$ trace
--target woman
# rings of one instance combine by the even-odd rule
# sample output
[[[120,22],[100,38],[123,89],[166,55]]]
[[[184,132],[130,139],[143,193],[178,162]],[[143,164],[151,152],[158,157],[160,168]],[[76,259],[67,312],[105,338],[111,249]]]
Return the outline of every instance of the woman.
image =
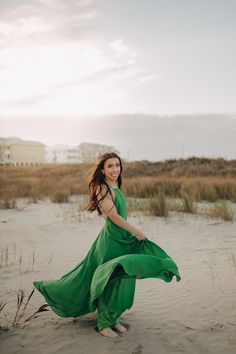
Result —
[[[94,242],[85,258],[74,268],[59,279],[33,282],[34,286],[40,291],[54,312],[63,317],[76,317],[97,310],[97,323],[99,333],[107,337],[118,337],[117,333],[124,333],[127,329],[119,323],[120,315],[132,306],[134,297],[136,279],[154,277],[170,282],[175,275],[178,282],[180,278],[177,266],[173,260],[166,252],[153,242],[148,239],[142,231],[127,222],[126,200],[121,190],[122,180],[122,161],[116,153],[112,152],[101,155],[92,171],[89,183],[89,202],[86,208],[89,212],[96,211],[107,219],[105,224]]]

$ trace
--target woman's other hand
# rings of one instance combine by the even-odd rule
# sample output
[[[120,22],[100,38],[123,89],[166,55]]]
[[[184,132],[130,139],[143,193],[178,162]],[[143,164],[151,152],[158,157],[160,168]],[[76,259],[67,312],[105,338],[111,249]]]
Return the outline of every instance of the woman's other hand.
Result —
[[[135,237],[140,241],[147,239],[146,235],[142,232],[140,230],[140,232],[135,234]]]

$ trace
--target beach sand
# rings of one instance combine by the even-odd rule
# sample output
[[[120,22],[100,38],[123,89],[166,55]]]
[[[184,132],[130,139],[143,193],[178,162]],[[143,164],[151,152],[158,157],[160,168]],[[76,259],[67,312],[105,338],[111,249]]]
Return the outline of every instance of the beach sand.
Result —
[[[227,354],[236,353],[236,221],[230,222],[206,218],[202,216],[179,213],[171,213],[169,218],[152,217],[144,216],[139,213],[132,213],[128,220],[148,234],[150,238],[166,251],[177,262],[182,280],[176,283],[175,277],[170,284],[158,279],[137,280],[134,306],[125,312],[120,321],[128,327],[128,332],[115,339],[107,339],[96,332],[96,313],[77,318],[60,318],[48,307],[50,311],[41,313],[38,317],[0,334],[0,353],[16,354],[41,353],[69,354],[92,353],[105,354],[142,353],[175,354],[180,353]],[[59,278],[83,259],[102,227],[105,221],[94,214],[78,212],[78,203],[76,198],[69,203],[54,204],[47,200],[34,204],[30,204],[21,210],[0,210],[0,217],[2,264],[0,271],[0,298],[6,302],[5,312],[9,321],[16,312],[16,293],[19,288],[23,289],[28,296],[33,289],[32,281]],[[27,317],[46,302],[36,289],[27,308]],[[5,264],[6,247],[8,250],[8,265]]]

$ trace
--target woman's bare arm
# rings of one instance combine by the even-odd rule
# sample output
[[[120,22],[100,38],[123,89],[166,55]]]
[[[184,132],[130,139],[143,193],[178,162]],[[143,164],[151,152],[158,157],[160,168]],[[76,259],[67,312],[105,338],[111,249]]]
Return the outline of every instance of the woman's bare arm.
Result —
[[[108,193],[106,197],[100,202],[99,201],[99,206],[104,213],[118,226],[134,234],[135,236],[138,240],[142,240],[146,238],[143,232],[134,226],[129,223],[121,216],[117,213],[117,210],[112,199],[111,198],[110,194]],[[106,186],[101,186],[100,190],[97,192],[97,196],[98,200],[103,196],[105,195],[107,188]]]

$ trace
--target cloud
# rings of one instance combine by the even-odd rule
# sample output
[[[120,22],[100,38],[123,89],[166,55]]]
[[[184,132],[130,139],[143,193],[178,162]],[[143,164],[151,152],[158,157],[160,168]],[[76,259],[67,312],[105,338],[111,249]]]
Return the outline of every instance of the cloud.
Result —
[[[115,53],[116,57],[121,58],[125,56],[130,64],[134,63],[134,61],[137,55],[136,51],[129,46],[125,43],[124,39],[120,38],[111,42],[110,45],[111,50]]]
[[[0,85],[1,92],[0,103],[6,114],[27,111],[28,109],[37,111],[41,109],[42,105],[47,105],[49,111],[57,111],[58,105],[71,106],[70,95],[78,98],[84,102],[90,101],[91,97],[96,99],[103,109],[105,101],[112,97],[119,101],[122,97],[126,99],[130,88],[160,78],[159,74],[148,73],[137,65],[137,49],[123,38],[118,36],[113,39],[101,36],[100,31],[95,31],[98,27],[97,19],[100,14],[98,7],[98,2],[91,0],[23,0],[17,1],[10,0],[1,4],[0,35],[0,45],[2,52],[0,59],[0,74],[1,78]],[[78,109],[82,108],[80,103]]]
[[[116,66],[110,67],[106,69],[91,73],[92,74],[83,75],[73,80],[69,81],[65,81],[47,88],[48,89],[43,92],[32,95],[26,96],[22,98],[14,100],[0,100],[0,107],[7,107],[12,106],[16,107],[27,106],[33,106],[36,104],[46,101],[55,96],[59,95],[65,91],[74,87],[86,85],[90,85],[103,82],[104,81],[113,80],[127,75],[127,65],[118,65]]]
[[[96,27],[96,18],[100,15],[94,0],[41,0],[36,2],[31,0],[23,0],[19,2],[11,0],[4,2],[1,10],[0,31],[0,45],[3,49],[0,61],[0,71],[1,79],[0,86],[3,93],[0,98],[1,107],[14,110],[18,107],[36,106],[42,102],[47,101],[54,97],[62,94],[73,88],[80,88],[86,85],[89,89],[100,83],[105,83],[98,89],[106,90],[105,82],[125,78],[133,75],[137,71],[134,67],[136,55],[135,50],[123,40],[119,38],[107,43],[103,40],[97,39],[97,34],[93,33],[89,39],[87,34]]]
[[[137,80],[137,85],[142,85],[151,81],[154,81],[159,79],[167,75],[163,74],[147,74],[149,75],[144,75],[139,77]]]
[[[93,20],[99,16],[99,12],[94,1],[82,0],[44,0],[36,1],[30,0],[17,2],[10,0],[1,4],[0,37],[0,47],[12,46],[17,44],[24,45],[27,38],[27,44],[38,43],[48,43],[56,40],[67,39],[72,40],[82,38],[87,35],[94,28],[94,24]]]

